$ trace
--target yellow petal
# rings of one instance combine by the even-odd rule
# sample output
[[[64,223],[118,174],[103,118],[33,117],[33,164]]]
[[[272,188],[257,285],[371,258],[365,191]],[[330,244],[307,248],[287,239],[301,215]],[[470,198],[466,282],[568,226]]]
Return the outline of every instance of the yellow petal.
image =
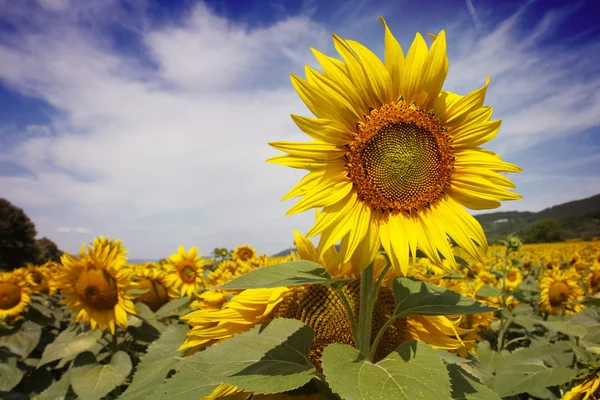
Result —
[[[296,203],[286,214],[286,216],[305,211],[311,208],[329,206],[338,202],[344,198],[352,189],[352,183],[348,181],[337,182],[333,181],[326,181],[319,184],[309,192],[305,194],[303,198]]]
[[[420,87],[423,68],[428,54],[427,46],[422,36],[418,32],[409,50],[404,63],[404,67],[402,71],[400,84],[401,86],[401,95],[406,104],[410,104],[415,101]]]
[[[292,114],[291,117],[296,124],[301,130],[314,139],[330,144],[339,146],[348,144],[352,139],[351,132],[346,129],[343,125],[338,122],[331,120],[310,118]]]
[[[327,161],[337,159],[344,156],[348,150],[331,144],[318,141],[306,142],[297,142],[281,141],[279,142],[272,142],[268,144],[276,149],[286,152],[293,156],[311,158],[318,160]]]
[[[298,252],[301,259],[316,262],[318,262],[318,257],[315,248],[313,244],[308,238],[304,236],[296,229],[294,231],[294,244]]]
[[[420,85],[421,91],[415,101],[420,108],[428,112],[433,108],[433,106],[441,91],[448,72],[448,60],[446,54],[446,41],[445,32],[443,29],[433,43],[431,48],[425,60]]]
[[[392,84],[390,88],[390,94],[394,102],[400,98],[400,90],[402,78],[402,71],[404,67],[404,53],[399,43],[393,35],[383,17],[378,17],[384,26],[385,30],[384,39],[384,45],[385,49],[384,53],[385,65],[388,70]]]
[[[483,106],[483,103],[485,99],[485,95],[491,79],[487,76],[485,85],[478,89],[473,91],[467,95],[459,98],[454,104],[446,108],[445,115],[441,117],[447,126],[452,126],[453,123],[459,124],[461,122],[461,118],[465,117],[469,113],[475,111]]]
[[[367,48],[361,44],[351,40],[347,40],[346,42],[357,55],[364,69],[365,74],[376,97],[381,104],[387,104],[394,101],[393,92],[391,91],[392,83],[389,73],[382,61],[372,52]]]
[[[357,196],[355,191],[351,191],[345,198],[330,206],[324,208],[323,212],[318,217],[315,223],[307,234],[307,237],[311,237],[322,232],[338,222],[340,220],[346,217],[357,201]]]

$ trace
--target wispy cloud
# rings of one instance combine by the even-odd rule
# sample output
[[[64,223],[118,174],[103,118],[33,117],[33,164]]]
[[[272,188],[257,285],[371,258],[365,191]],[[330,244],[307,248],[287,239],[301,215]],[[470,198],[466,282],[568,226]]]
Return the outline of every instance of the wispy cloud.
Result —
[[[90,229],[81,227],[74,227],[76,228],[70,227],[60,227],[55,231],[58,233],[69,233],[84,234],[88,234],[93,232]]]

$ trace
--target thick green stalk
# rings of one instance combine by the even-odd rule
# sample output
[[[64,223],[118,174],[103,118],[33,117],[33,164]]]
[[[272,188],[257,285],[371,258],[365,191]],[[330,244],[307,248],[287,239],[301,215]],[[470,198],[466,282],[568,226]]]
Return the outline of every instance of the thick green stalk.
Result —
[[[360,304],[358,330],[356,346],[363,356],[370,360],[371,360],[370,342],[371,336],[372,318],[373,308],[377,294],[373,295],[374,284],[373,280],[374,276],[374,263],[372,262],[361,272],[360,291]]]

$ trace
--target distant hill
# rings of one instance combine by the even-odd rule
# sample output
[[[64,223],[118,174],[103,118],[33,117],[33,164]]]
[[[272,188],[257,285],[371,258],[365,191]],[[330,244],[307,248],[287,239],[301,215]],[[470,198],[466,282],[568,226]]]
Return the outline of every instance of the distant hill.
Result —
[[[530,224],[539,220],[549,218],[556,220],[560,224],[565,239],[574,238],[590,239],[594,237],[600,236],[600,194],[594,196],[553,206],[538,212],[520,212],[516,211],[504,212],[498,212],[475,215],[476,219],[480,222],[490,242],[496,241],[511,233],[515,233],[523,237]]]
[[[497,212],[481,214],[474,216],[481,224],[491,244],[504,238],[511,233],[524,237],[531,223],[548,218],[556,220],[561,226],[563,233],[564,239],[577,238],[588,240],[594,237],[600,237],[600,194],[594,196],[553,206],[538,212],[518,211]],[[285,249],[274,256],[282,256],[290,254],[290,249]]]

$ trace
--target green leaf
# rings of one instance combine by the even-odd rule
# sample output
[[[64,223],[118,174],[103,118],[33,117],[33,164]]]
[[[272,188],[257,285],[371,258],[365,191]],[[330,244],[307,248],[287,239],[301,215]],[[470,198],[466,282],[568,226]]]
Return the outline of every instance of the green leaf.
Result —
[[[500,400],[500,397],[495,392],[476,380],[476,379],[461,368],[459,366],[450,364],[447,367],[452,384],[452,399],[459,400]]]
[[[399,317],[418,315],[434,316],[439,315],[474,314],[494,311],[497,309],[483,304],[473,299],[459,294],[445,288],[438,287],[429,283],[410,277],[401,277],[393,279],[393,291],[396,303],[395,315]]]
[[[177,316],[177,314],[172,312],[186,306],[191,302],[186,296],[182,298],[176,299],[170,301],[157,310],[155,314],[157,319],[160,320],[167,317],[172,316]]]
[[[61,376],[60,380],[54,382],[46,389],[38,395],[34,395],[36,400],[61,400],[65,399],[71,383],[71,379],[70,375],[71,371],[67,371]]]
[[[522,365],[511,365],[510,368],[504,368],[497,372],[494,384],[494,390],[502,397],[507,397],[522,393],[539,390],[547,387],[559,385],[571,381],[576,375],[576,371],[568,368],[550,368],[544,365],[536,364],[526,364]]]
[[[180,359],[179,372],[158,389],[159,394],[152,399],[193,399],[210,394],[217,385],[224,383],[258,394],[280,393],[301,387],[312,379],[316,371],[308,357],[313,337],[312,329],[300,321],[292,319],[276,319],[267,324],[257,326],[246,332],[235,336],[192,356]]]
[[[102,332],[96,330],[88,331],[78,335],[74,330],[65,330],[58,335],[54,342],[47,345],[42,355],[38,368],[47,363],[57,360],[69,357],[73,357],[80,353],[89,349],[102,337]]]
[[[435,349],[436,353],[447,363],[450,364],[462,364],[469,363],[473,362],[471,360],[460,357],[446,350],[442,349]]]
[[[501,292],[498,288],[485,284],[483,285],[482,285],[480,289],[477,291],[476,296],[483,297],[496,297],[501,296]]]
[[[37,345],[40,339],[42,331],[41,326],[30,321],[26,321],[17,332],[10,335],[0,337],[0,347],[6,347],[14,354],[18,355],[22,358],[26,358]]]
[[[8,392],[12,390],[16,386],[17,386],[23,377],[23,373],[17,366],[17,360],[14,358],[10,358],[8,362],[4,362],[0,363],[0,392]]]
[[[451,391],[450,380],[444,363],[434,350],[425,343],[416,341],[410,341],[403,344],[384,359],[374,364],[364,358],[357,349],[347,345],[336,343],[330,345],[323,351],[322,362],[323,370],[332,391],[345,400],[364,399],[409,399],[446,400],[451,398]]]
[[[142,400],[153,393],[163,382],[170,370],[173,369],[177,361],[176,357],[182,354],[178,349],[185,339],[188,329],[183,325],[170,325],[160,338],[149,346],[146,354],[142,356],[141,361],[137,366],[135,374],[131,383],[119,399],[124,400]]]
[[[322,283],[328,283],[333,280],[324,267],[319,264],[308,261],[293,261],[280,264],[265,266],[251,271],[214,289],[250,289],[300,286],[300,285]]]
[[[126,294],[130,296],[134,296],[135,297],[140,296],[148,292],[150,290],[146,289],[131,289],[126,291]]]
[[[88,400],[99,400],[119,386],[124,383],[132,368],[132,364],[128,354],[122,351],[118,351],[113,355],[109,364],[103,365],[87,365],[79,367],[73,367],[71,370],[71,384],[75,392],[80,398]]]
[[[497,352],[491,349],[490,343],[486,341],[478,342],[477,349],[477,355],[480,361],[480,365],[487,371],[492,374],[497,371],[504,361],[504,356],[509,352]]]
[[[580,337],[584,337],[589,331],[583,326],[575,324],[569,321],[547,321],[539,320],[535,323],[542,325],[547,329],[551,331],[560,332],[571,336]]]

